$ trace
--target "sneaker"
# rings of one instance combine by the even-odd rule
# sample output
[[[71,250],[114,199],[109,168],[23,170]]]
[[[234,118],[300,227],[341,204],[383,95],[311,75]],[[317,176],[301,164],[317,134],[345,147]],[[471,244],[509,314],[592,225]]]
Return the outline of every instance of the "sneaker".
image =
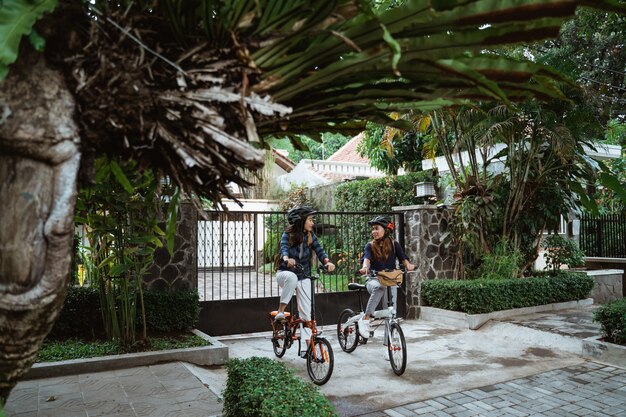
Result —
[[[285,320],[285,316],[283,312],[278,312],[275,316],[274,320],[277,321],[283,321]]]
[[[369,320],[364,320],[362,316],[358,321],[357,324],[360,336],[365,339],[369,338],[370,336],[371,329],[370,325]]]

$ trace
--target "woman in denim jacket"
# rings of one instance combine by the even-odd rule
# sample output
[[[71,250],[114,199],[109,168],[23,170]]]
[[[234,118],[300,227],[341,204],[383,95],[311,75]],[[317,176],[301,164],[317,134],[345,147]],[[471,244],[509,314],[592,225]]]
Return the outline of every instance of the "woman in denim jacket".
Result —
[[[310,275],[312,251],[314,252],[320,261],[328,267],[328,272],[332,272],[335,267],[330,261],[327,254],[321,246],[313,230],[314,223],[313,216],[316,212],[312,208],[305,206],[300,206],[290,210],[287,215],[288,225],[282,235],[280,247],[281,260],[276,277],[278,283],[282,290],[278,312],[275,317],[276,321],[284,320],[284,311],[295,290],[300,318],[306,320],[311,320],[311,284],[310,279],[305,277]],[[310,329],[304,327],[302,337],[306,340],[310,339]],[[296,269],[296,265],[302,265],[301,269]]]

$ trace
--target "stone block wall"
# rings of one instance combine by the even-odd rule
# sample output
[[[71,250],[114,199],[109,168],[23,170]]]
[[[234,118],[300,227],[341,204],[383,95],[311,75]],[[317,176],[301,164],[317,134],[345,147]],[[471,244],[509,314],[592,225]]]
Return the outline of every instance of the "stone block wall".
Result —
[[[407,318],[417,318],[419,314],[421,281],[432,279],[441,279],[446,278],[450,279],[454,277],[454,256],[446,246],[443,238],[447,231],[450,218],[450,213],[446,210],[429,205],[393,207],[394,211],[404,212],[405,253],[416,267],[415,272],[408,274],[406,286],[407,296]]]
[[[144,287],[150,290],[164,290],[171,291],[197,289],[197,238],[198,212],[191,203],[181,203],[180,211],[176,226],[176,232],[173,253],[171,257],[165,247],[156,250],[154,256],[154,263],[144,278]]]
[[[590,270],[609,269],[626,270],[626,259],[622,258],[605,258],[585,257],[585,267]],[[622,296],[626,297],[626,272],[622,276]]]
[[[609,302],[623,297],[623,287],[622,283],[624,271],[622,270],[598,270],[586,271],[587,275],[594,279],[595,285],[590,296],[593,298],[595,304],[600,304]]]

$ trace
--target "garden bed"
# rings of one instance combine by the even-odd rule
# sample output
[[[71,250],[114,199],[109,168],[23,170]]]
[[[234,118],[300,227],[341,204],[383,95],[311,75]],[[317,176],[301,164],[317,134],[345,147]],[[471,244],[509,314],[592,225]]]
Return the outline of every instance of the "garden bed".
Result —
[[[33,379],[96,372],[140,366],[145,366],[163,362],[180,361],[192,363],[200,366],[217,365],[223,365],[228,358],[228,348],[216,339],[197,330],[192,330],[194,334],[208,341],[211,345],[200,347],[142,352],[95,357],[93,358],[70,360],[53,362],[35,363],[23,379]]]

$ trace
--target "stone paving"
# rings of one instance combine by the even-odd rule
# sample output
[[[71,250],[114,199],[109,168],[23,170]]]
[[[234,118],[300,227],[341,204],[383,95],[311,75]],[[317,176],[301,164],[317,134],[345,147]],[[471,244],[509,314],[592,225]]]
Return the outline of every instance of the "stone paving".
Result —
[[[591,362],[586,362],[581,364],[538,374],[528,377],[516,379],[503,383],[485,386],[385,410],[361,415],[361,417],[409,417],[418,416],[453,417],[538,416],[556,417],[571,416],[626,416],[626,370]]]
[[[215,392],[204,384],[181,362],[173,362],[158,365],[138,367],[120,370],[42,379],[20,382],[12,392],[4,410],[7,417],[90,417],[94,416],[113,417],[196,417],[222,416],[222,404],[219,392]]]
[[[544,312],[518,316],[512,319],[502,320],[503,321],[515,323],[516,325],[538,330],[557,334],[565,336],[571,336],[582,339],[600,334],[601,332],[601,325],[593,320],[593,313],[598,307],[598,305],[591,305],[573,309],[567,309],[554,312]]]

